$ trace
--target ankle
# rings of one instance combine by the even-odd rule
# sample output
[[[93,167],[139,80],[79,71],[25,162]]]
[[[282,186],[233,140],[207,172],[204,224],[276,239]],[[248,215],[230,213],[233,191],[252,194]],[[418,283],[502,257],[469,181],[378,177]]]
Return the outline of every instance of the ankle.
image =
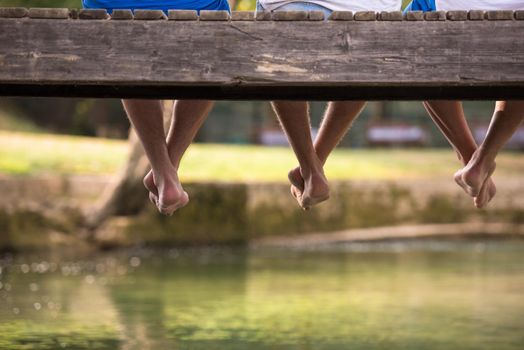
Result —
[[[156,183],[160,185],[169,182],[169,179],[172,179],[174,174],[176,174],[177,173],[173,170],[168,168],[169,169],[164,169],[160,171],[153,171],[153,176]]]
[[[472,156],[469,162],[473,164],[471,165],[479,166],[483,167],[488,166],[494,162],[496,154],[491,154],[487,148],[481,144]]]
[[[309,179],[325,175],[322,166],[314,166],[312,167],[302,167],[300,168],[300,172],[304,180],[305,179]]]

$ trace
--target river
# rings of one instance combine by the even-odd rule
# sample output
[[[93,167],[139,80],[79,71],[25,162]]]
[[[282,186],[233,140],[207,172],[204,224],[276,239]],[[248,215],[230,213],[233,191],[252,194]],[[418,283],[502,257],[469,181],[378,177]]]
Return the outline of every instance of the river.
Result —
[[[45,255],[0,255],[0,349],[228,349],[316,349],[499,349],[524,349],[524,240],[449,239],[394,242],[357,243],[297,250],[283,249],[202,248],[196,249],[142,249],[105,253],[79,258]]]

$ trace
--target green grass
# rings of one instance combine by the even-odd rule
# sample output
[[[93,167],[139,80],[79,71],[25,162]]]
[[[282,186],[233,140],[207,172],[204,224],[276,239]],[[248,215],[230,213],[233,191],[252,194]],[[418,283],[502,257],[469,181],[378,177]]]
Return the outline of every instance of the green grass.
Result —
[[[75,174],[101,174],[115,172],[125,161],[127,153],[127,143],[120,141],[116,141],[94,138],[67,136],[61,136],[45,134],[35,134],[0,131],[0,172],[10,174],[21,174],[26,175],[42,173]]]
[[[91,175],[114,174],[126,161],[128,146],[126,142],[94,138],[19,133],[0,131],[0,173],[26,175],[46,173],[61,174],[82,174]],[[292,151],[288,148],[281,148],[254,146],[195,144],[188,151],[181,168],[181,176],[184,181],[285,181],[288,170],[297,164]],[[460,166],[451,149],[427,150],[353,150],[345,149],[334,152],[325,168],[330,180],[355,179],[361,180],[370,179],[427,178],[436,177],[450,177]],[[515,175],[524,173],[524,157],[518,153],[503,153],[498,160],[497,175]]]

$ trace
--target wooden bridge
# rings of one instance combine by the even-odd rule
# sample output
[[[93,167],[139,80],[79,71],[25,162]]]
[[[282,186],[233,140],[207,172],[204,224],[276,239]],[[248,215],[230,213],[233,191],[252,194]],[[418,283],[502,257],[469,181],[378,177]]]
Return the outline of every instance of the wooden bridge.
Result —
[[[162,11],[144,10],[117,10],[110,16],[103,10],[0,8],[0,96],[55,96],[237,99],[299,99],[322,100],[361,99],[408,99],[413,100],[446,98],[469,99],[524,99],[524,11],[411,12],[404,15],[400,12],[334,12],[326,22],[322,12],[282,12],[268,13],[207,11],[170,11],[167,17]]]

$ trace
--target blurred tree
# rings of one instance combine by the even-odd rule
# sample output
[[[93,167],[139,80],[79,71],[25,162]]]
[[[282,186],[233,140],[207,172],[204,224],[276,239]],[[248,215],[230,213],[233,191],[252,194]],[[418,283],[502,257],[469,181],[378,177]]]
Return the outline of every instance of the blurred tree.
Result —
[[[125,138],[128,132],[129,124],[126,119],[119,101],[114,99],[100,99],[54,98],[2,98],[0,100],[1,109],[5,110],[9,110],[9,114],[30,121],[40,128],[49,131],[57,133],[115,138]]]

